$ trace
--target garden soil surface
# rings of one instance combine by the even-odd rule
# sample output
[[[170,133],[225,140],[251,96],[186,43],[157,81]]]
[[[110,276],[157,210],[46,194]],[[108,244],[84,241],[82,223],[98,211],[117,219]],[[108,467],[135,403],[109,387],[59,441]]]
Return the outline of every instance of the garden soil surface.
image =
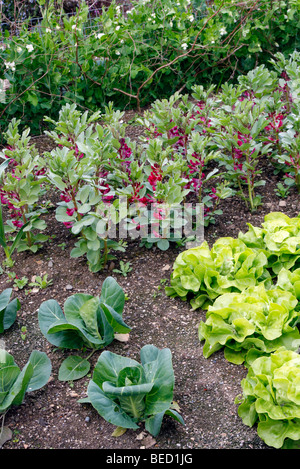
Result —
[[[188,303],[165,296],[161,280],[169,281],[173,264],[182,247],[163,251],[141,247],[139,240],[128,240],[128,247],[104,272],[94,274],[89,271],[85,259],[72,259],[69,254],[77,239],[55,219],[55,203],[45,216],[51,241],[35,254],[27,252],[14,254],[15,265],[10,269],[20,278],[26,276],[30,281],[34,276],[47,274],[54,283],[44,289],[32,289],[28,292],[28,287],[13,292],[14,297],[20,298],[21,306],[16,323],[0,337],[6,350],[13,355],[18,367],[23,367],[34,349],[46,352],[52,363],[52,376],[45,387],[32,393],[27,393],[21,406],[10,408],[5,417],[5,423],[12,431],[11,438],[3,445],[3,449],[132,449],[172,450],[189,449],[271,449],[258,437],[256,427],[250,428],[244,425],[238,414],[235,399],[241,392],[241,381],[248,373],[244,366],[231,364],[225,360],[222,350],[207,359],[202,354],[203,343],[198,341],[198,326],[200,321],[205,319],[205,312],[201,310],[193,311]],[[69,295],[80,292],[99,295],[103,281],[109,275],[113,276],[123,288],[127,296],[123,318],[132,328],[127,342],[114,341],[106,349],[139,360],[140,348],[147,344],[153,344],[160,348],[169,347],[172,353],[175,381],[174,400],[178,405],[185,422],[184,427],[169,417],[164,418],[160,434],[155,438],[146,432],[141,423],[139,431],[128,430],[120,437],[113,436],[115,427],[104,420],[91,405],[78,403],[79,399],[86,397],[87,386],[91,375],[71,383],[58,381],[58,370],[63,359],[70,355],[70,351],[60,350],[49,344],[40,332],[37,315],[40,304],[47,299],[56,299],[61,306]],[[278,180],[271,165],[267,161],[262,172],[267,184],[259,189],[263,197],[263,205],[252,214],[246,209],[243,202],[235,197],[222,201],[223,215],[218,216],[215,224],[205,229],[204,235],[210,246],[221,236],[237,237],[240,231],[247,231],[247,222],[259,227],[267,213],[278,210],[292,217],[297,216],[300,210],[299,196],[293,189],[285,200],[280,198],[274,192]],[[113,272],[121,259],[131,263],[132,270],[126,277]],[[49,139],[42,136],[33,140],[41,152],[52,148]],[[0,292],[14,283],[3,273],[0,277]],[[139,134],[139,127],[129,125],[128,134],[133,138]],[[90,358],[91,373],[101,352],[99,351]],[[26,330],[25,339],[21,333],[25,326]]]

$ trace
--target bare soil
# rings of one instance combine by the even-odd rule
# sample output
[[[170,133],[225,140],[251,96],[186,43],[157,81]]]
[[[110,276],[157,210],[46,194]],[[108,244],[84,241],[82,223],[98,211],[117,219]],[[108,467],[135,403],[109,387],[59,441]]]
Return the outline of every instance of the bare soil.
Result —
[[[12,438],[4,444],[3,449],[175,449],[269,449],[257,435],[256,429],[245,426],[239,417],[234,399],[241,391],[241,381],[247,374],[246,368],[228,363],[220,350],[207,360],[202,356],[202,344],[198,339],[198,323],[205,318],[205,311],[192,311],[189,305],[179,299],[168,298],[161,287],[161,279],[170,279],[173,263],[182,248],[173,248],[164,252],[157,249],[148,250],[139,246],[139,241],[128,240],[128,249],[118,258],[131,262],[132,270],[127,277],[112,272],[113,265],[101,273],[91,274],[84,259],[71,259],[70,252],[76,240],[72,234],[55,220],[54,208],[47,215],[48,233],[53,239],[35,254],[25,252],[14,254],[15,264],[12,269],[20,278],[46,274],[53,280],[53,284],[42,290],[34,290],[26,294],[26,288],[13,292],[21,301],[21,309],[14,324],[1,338],[8,352],[12,354],[20,367],[25,365],[32,350],[46,351],[52,363],[52,375],[46,387],[27,395],[22,405],[10,409],[5,418],[5,424],[13,431]],[[101,418],[94,408],[87,404],[81,404],[77,401],[85,396],[90,375],[72,383],[58,381],[58,370],[62,361],[71,352],[57,349],[47,342],[40,331],[37,316],[38,308],[43,301],[54,298],[62,305],[67,297],[79,291],[95,295],[99,294],[103,281],[109,275],[113,275],[128,295],[123,317],[132,328],[128,342],[113,342],[107,350],[139,360],[139,351],[145,344],[153,344],[160,348],[169,347],[172,353],[175,381],[174,399],[178,404],[185,422],[184,426],[167,417],[163,421],[161,432],[155,439],[145,431],[142,424],[139,431],[128,431],[120,437],[113,437],[114,427]],[[216,223],[205,229],[205,239],[211,244],[221,236],[237,237],[240,231],[247,231],[247,221],[259,227],[267,213],[280,210],[290,216],[297,216],[300,210],[299,196],[293,189],[287,199],[281,199],[273,192],[278,180],[271,165],[266,163],[264,170],[265,187],[260,188],[264,204],[253,214],[246,210],[243,202],[235,197],[222,202],[223,215],[218,217]],[[14,284],[4,273],[0,278],[0,291]],[[41,137],[34,141],[42,149],[48,149],[51,144],[47,138]],[[91,372],[101,352],[91,358]],[[21,338],[21,329],[26,326],[26,339]],[[137,136],[138,129],[133,126],[128,131]],[[118,267],[118,259],[113,263]]]

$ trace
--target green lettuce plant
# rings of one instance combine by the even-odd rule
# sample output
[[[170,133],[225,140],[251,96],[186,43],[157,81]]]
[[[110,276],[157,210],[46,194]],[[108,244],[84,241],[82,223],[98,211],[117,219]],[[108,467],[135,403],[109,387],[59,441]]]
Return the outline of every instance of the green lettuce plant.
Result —
[[[179,296],[183,300],[189,300],[193,309],[202,308],[206,309],[219,295],[231,292],[240,292],[251,286],[257,285],[260,282],[264,282],[267,286],[270,282],[270,276],[267,270],[267,258],[264,253],[254,249],[248,248],[241,240],[228,237],[222,237],[217,240],[210,249],[206,240],[199,246],[182,252],[177,257],[173,266],[173,271],[171,275],[170,285],[165,290],[167,295],[173,297]]]
[[[16,406],[21,405],[27,392],[32,392],[41,388],[47,383],[50,377],[52,368],[50,360],[44,352],[33,350],[28,361],[22,370],[17,366],[12,355],[0,348],[0,414],[5,412],[12,406]]]
[[[83,403],[91,403],[98,412],[105,420],[118,427],[135,430],[139,428],[138,423],[144,421],[146,430],[154,436],[159,434],[164,415],[168,415],[183,424],[183,419],[175,409],[173,404],[174,376],[171,353],[167,348],[161,350],[153,345],[147,345],[141,348],[140,354],[141,364],[133,359],[121,356],[105,350],[100,356],[94,370],[93,376],[89,383],[87,391],[88,397],[79,401]]]
[[[235,402],[239,404],[238,413],[245,425],[252,427],[257,423],[257,431],[260,438],[269,446],[276,448],[300,449],[300,396],[299,392],[300,374],[300,355],[294,351],[288,350],[282,347],[269,356],[257,358],[251,365],[248,371],[247,377],[241,381],[243,394],[237,397]]]
[[[5,330],[10,328],[16,319],[17,313],[21,306],[18,298],[11,300],[12,289],[7,287],[0,295],[0,333],[3,333]]]
[[[280,212],[273,212],[266,215],[261,227],[255,227],[248,222],[249,230],[245,233],[239,233],[238,238],[244,242],[249,247],[263,251],[268,259],[268,268],[273,274],[277,275],[283,267],[289,270],[293,270],[299,267],[300,251],[300,216],[292,218]]]
[[[209,306],[206,316],[206,321],[201,321],[199,325],[199,339],[205,341],[203,348],[203,355],[207,358],[217,351],[224,348],[224,355],[227,360],[233,363],[240,364],[245,362],[247,366],[256,358],[261,355],[267,355],[283,346],[290,350],[296,351],[300,344],[300,335],[297,325],[299,321],[299,314],[296,310],[297,300],[291,293],[280,288],[273,288],[266,290],[263,284],[250,288],[240,293],[227,293],[217,298],[212,306]]]

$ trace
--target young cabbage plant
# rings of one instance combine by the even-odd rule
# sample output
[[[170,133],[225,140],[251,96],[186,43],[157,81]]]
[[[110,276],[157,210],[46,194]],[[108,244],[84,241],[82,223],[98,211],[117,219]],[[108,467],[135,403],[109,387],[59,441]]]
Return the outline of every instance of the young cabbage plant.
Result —
[[[33,350],[28,361],[22,370],[17,366],[12,355],[3,349],[0,349],[0,414],[4,413],[12,406],[16,406],[21,405],[24,399],[26,392],[32,392],[41,388],[46,385],[50,377],[52,368],[50,360],[44,352]]]
[[[171,351],[166,348],[161,350],[153,345],[146,345],[141,349],[140,354],[141,364],[133,359],[121,356],[105,350],[99,358],[87,391],[88,397],[78,402],[85,403],[91,403],[101,416],[110,423],[122,428],[135,430],[139,428],[138,423],[144,421],[146,430],[154,436],[159,434],[164,415],[168,415],[184,425],[183,419],[175,409],[177,405],[173,403],[173,393],[175,380],[172,363]]]
[[[10,328],[16,319],[17,313],[21,306],[20,301],[16,298],[11,301],[12,288],[6,288],[0,295],[0,333],[2,333],[6,330]]]
[[[63,311],[56,300],[52,299],[46,301],[41,304],[38,314],[39,325],[42,333],[51,344],[60,348],[79,350],[85,348],[91,349],[92,352],[104,348],[112,342],[117,334],[126,334],[130,332],[130,327],[123,321],[122,317],[125,301],[125,295],[123,290],[119,285],[112,277],[107,277],[103,283],[100,297],[82,293],[75,294],[69,297],[65,302]],[[63,363],[60,372],[60,380],[71,380],[78,379],[88,372],[89,365],[86,360],[76,356]]]

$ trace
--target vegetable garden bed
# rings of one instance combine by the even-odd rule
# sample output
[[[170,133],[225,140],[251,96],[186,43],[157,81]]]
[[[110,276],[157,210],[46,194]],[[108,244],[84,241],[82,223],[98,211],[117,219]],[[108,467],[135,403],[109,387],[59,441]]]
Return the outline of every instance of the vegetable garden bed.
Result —
[[[199,323],[205,321],[204,302],[194,309],[189,302],[165,294],[165,287],[170,285],[170,276],[179,253],[186,250],[186,245],[172,242],[166,250],[157,242],[140,244],[140,239],[127,239],[128,245],[124,252],[116,251],[114,259],[106,257],[104,265],[81,252],[75,227],[82,225],[85,214],[68,205],[72,200],[60,199],[54,185],[66,196],[66,191],[55,171],[54,160],[75,142],[54,134],[33,139],[40,155],[54,150],[50,178],[53,186],[42,194],[38,207],[46,209],[38,213],[38,218],[30,217],[32,230],[43,226],[44,241],[41,247],[13,253],[12,265],[1,251],[1,262],[6,261],[6,269],[0,278],[1,290],[11,287],[21,306],[15,321],[1,336],[6,351],[12,354],[17,364],[23,368],[33,350],[44,351],[52,362],[51,379],[40,389],[27,394],[22,404],[9,409],[5,417],[5,425],[12,430],[3,448],[131,449],[145,448],[166,449],[266,449],[270,448],[257,435],[256,427],[247,427],[238,414],[237,396],[242,393],[241,383],[248,371],[243,362],[236,364],[225,358],[223,349],[215,349],[213,354],[208,354],[198,336]],[[140,351],[147,345],[151,344],[160,349],[169,348],[172,356],[175,380],[173,409],[181,415],[185,423],[172,419],[170,413],[164,416],[159,434],[154,434],[140,422],[137,429],[130,429],[116,436],[115,426],[103,419],[90,402],[86,402],[88,386],[102,350],[95,350],[91,357],[84,348],[71,354],[89,358],[90,372],[79,379],[59,380],[62,361],[70,356],[70,350],[50,343],[39,321],[39,312],[47,300],[55,300],[62,309],[66,300],[73,294],[99,296],[108,277],[113,277],[124,291],[126,299],[122,319],[124,323],[130,325],[131,331],[106,344],[105,350],[140,362]],[[281,174],[267,157],[261,158],[271,141],[260,115],[252,112],[251,138],[256,139],[264,134],[266,147],[261,146],[262,141],[249,143],[250,138],[236,142],[235,149],[241,149],[250,159],[245,162],[237,152],[222,161],[235,189],[218,198],[217,207],[210,203],[216,193],[211,183],[216,175],[215,161],[221,156],[217,152],[201,165],[194,152],[189,167],[194,172],[196,161],[198,180],[189,182],[195,183],[198,191],[202,180],[199,167],[207,169],[205,180],[209,191],[206,195],[206,215],[215,223],[206,223],[204,235],[210,249],[221,237],[237,239],[240,232],[247,233],[250,224],[254,227],[261,227],[268,213],[281,212],[291,218],[299,216],[300,206],[297,185],[290,185],[280,191],[277,184],[283,181]],[[140,128],[130,112],[118,117],[127,121],[126,135],[132,143],[141,137]],[[233,183],[236,175],[242,176],[246,187],[250,176],[256,181],[264,180],[267,184],[256,184],[254,193],[249,197]],[[230,92],[236,98],[234,89],[225,88],[228,102],[213,125],[226,126]],[[187,148],[179,131],[166,139],[165,143],[172,146],[180,142],[181,148]],[[156,167],[152,164],[148,182],[156,178],[156,185],[151,186],[154,194],[157,187],[163,192],[164,187],[154,171]],[[79,138],[73,152],[78,157],[78,150],[88,154],[90,148]],[[201,117],[215,108],[206,95],[206,106],[198,106]],[[222,131],[216,141],[226,156],[228,148],[222,143]],[[244,117],[252,111],[244,103],[239,109]],[[258,84],[265,71],[261,68],[252,83]],[[157,160],[164,169],[164,176],[168,182],[168,169],[163,160]],[[244,94],[239,102],[248,101],[251,105],[253,97]],[[157,102],[156,116],[165,117]],[[205,140],[197,141],[195,136],[193,151]],[[210,132],[211,125],[200,119],[205,124],[205,132]],[[62,120],[55,130],[65,131]],[[15,157],[13,149],[6,152],[8,157]],[[278,121],[274,121],[273,131],[278,132]],[[147,111],[144,115],[144,124],[150,120]],[[182,118],[173,107],[173,117]],[[292,146],[293,140],[288,140],[288,134],[284,143]],[[290,179],[297,181],[297,174],[292,172]],[[209,153],[204,144],[201,155]],[[12,220],[20,220],[14,210]],[[182,109],[187,110],[189,105],[185,100]],[[172,192],[172,184],[164,184]],[[248,138],[251,131],[243,129]],[[281,155],[280,164],[284,164],[284,156]],[[150,152],[149,159],[158,155]],[[205,92],[199,87],[197,94]],[[135,191],[129,194],[137,196]],[[76,218],[78,212],[82,217]]]

